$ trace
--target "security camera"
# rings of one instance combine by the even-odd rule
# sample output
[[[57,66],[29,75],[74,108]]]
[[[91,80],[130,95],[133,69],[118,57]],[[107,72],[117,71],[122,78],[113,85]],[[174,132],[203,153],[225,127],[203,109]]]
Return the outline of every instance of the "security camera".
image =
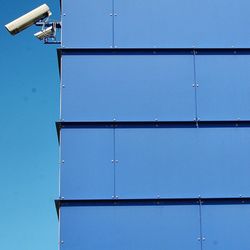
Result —
[[[49,5],[44,4],[20,17],[4,26],[6,27],[6,29],[13,35],[15,35],[25,29],[34,24],[38,21],[50,16],[52,14],[48,6]]]
[[[45,29],[34,34],[34,36],[38,38],[39,40],[43,40],[45,38],[50,36],[54,34],[54,29],[52,25],[51,27],[49,27]]]

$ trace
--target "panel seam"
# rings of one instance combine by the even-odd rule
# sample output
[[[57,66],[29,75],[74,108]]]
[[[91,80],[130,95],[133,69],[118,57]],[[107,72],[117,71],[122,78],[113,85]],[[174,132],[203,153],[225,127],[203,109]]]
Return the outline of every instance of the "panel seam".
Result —
[[[198,110],[197,95],[197,79],[196,64],[196,50],[193,50],[193,65],[194,73],[193,71],[194,75],[194,83],[195,99],[195,120],[197,121],[199,120],[198,115]]]
[[[113,160],[114,158],[113,167],[113,198],[116,198],[116,135],[115,126],[113,129]]]
[[[203,202],[200,198],[199,203],[199,220],[200,234],[199,238],[201,250],[203,250],[203,243],[204,239],[203,234],[202,219],[202,204]]]
[[[116,47],[115,46],[115,37],[114,39],[115,33],[115,0],[112,0],[112,48]]]

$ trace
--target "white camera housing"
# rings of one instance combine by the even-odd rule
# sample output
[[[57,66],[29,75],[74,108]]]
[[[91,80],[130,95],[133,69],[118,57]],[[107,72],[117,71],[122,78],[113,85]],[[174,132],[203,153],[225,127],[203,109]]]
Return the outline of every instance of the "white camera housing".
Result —
[[[40,40],[42,40],[47,37],[49,37],[49,36],[54,34],[54,29],[52,25],[51,27],[49,27],[45,29],[34,34],[34,36]]]
[[[45,18],[50,16],[52,14],[48,5],[44,4],[40,6],[24,15],[11,22],[6,25],[5,26],[8,31],[13,35],[15,35],[21,31],[36,23],[38,21]]]

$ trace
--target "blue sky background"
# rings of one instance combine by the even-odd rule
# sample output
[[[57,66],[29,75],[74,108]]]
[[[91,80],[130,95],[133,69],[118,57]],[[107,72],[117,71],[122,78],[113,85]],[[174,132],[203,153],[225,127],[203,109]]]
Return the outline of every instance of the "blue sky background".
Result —
[[[0,249],[12,250],[16,249],[27,250],[53,250],[58,248],[57,229],[58,222],[54,205],[54,200],[58,195],[58,146],[54,122],[59,118],[59,77],[55,45],[45,45],[32,35],[39,30],[39,27],[32,27],[15,36],[11,36],[5,29],[4,25],[21,15],[46,2],[35,0],[29,1],[11,0],[13,1],[0,0],[1,5],[0,30],[1,53],[0,60],[1,73],[0,94],[0,188],[1,203],[0,208]],[[53,13],[52,19],[59,19],[59,0],[50,0],[46,1]]]

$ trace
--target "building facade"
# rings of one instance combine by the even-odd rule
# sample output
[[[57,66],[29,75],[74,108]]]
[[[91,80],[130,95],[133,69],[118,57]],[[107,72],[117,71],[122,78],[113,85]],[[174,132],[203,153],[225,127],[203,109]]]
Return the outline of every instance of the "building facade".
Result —
[[[250,2],[246,0],[235,1],[161,0],[61,0],[62,26],[62,45],[58,52],[61,81],[61,117],[57,124],[60,144],[60,196],[57,202],[60,230],[60,249],[65,250],[185,250],[249,250],[250,240],[250,129]]]

